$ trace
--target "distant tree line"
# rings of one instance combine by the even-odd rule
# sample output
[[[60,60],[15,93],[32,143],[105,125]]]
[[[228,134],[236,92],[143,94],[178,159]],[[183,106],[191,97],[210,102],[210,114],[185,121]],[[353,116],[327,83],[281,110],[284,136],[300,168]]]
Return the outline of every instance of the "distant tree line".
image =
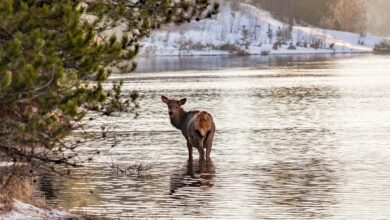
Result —
[[[366,18],[366,2],[362,0],[252,0],[253,4],[271,12],[275,16],[279,19],[287,23],[294,21],[301,24],[307,24],[331,29],[354,32],[362,32],[365,30]]]

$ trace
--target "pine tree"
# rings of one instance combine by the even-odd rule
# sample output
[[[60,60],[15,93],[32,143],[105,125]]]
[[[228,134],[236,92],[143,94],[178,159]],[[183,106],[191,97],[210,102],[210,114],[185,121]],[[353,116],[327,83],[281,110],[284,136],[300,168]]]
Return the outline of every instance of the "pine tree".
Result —
[[[289,23],[289,25],[287,31],[287,38],[289,41],[293,41],[292,40],[293,27],[294,23],[292,19],[291,19]]]
[[[283,33],[281,28],[279,26],[276,32],[277,41],[280,43],[284,41],[283,38]]]
[[[138,52],[140,47],[139,42],[153,31],[168,23],[180,23],[209,18],[218,11],[218,5],[211,6],[207,0],[184,1],[164,0],[142,0],[137,1],[119,0],[104,1],[74,0],[2,0],[0,6],[0,156],[7,156],[11,161],[49,165],[60,164],[76,165],[77,147],[76,143],[67,142],[63,139],[82,124],[80,123],[88,111],[96,111],[100,114],[108,115],[115,111],[124,111],[129,104],[137,98],[137,94],[124,98],[121,92],[122,83],[117,83],[109,90],[104,90],[102,85],[110,75],[113,69],[128,72],[134,70],[136,64],[126,65],[131,62]],[[123,35],[110,34],[109,29],[122,26]]]
[[[268,25],[267,36],[269,40],[269,44],[273,43],[272,42],[273,36],[273,32],[271,28],[271,25],[270,24]]]
[[[245,49],[248,49],[249,47],[250,42],[249,41],[249,31],[245,25],[242,26],[241,35],[241,44],[245,46]]]

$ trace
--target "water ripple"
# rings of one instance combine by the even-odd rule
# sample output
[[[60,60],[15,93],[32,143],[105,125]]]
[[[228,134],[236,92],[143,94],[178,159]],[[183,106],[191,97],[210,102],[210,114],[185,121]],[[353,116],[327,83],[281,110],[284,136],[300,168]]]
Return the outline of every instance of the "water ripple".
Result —
[[[99,131],[102,123],[118,127],[118,137],[121,141],[115,149],[110,148],[112,141],[91,143],[82,148],[86,154],[97,147],[102,151],[92,163],[83,168],[74,170],[70,178],[62,179],[44,173],[40,178],[41,190],[50,203],[71,209],[103,214],[116,218],[142,218],[269,219],[390,219],[390,142],[389,138],[390,124],[390,64],[388,57],[356,57],[348,59],[318,60],[314,62],[298,60],[280,61],[267,70],[253,68],[236,70],[214,70],[210,73],[184,72],[159,73],[124,76],[125,95],[134,89],[139,89],[141,95],[139,117],[135,120],[130,113],[116,118],[96,117],[88,129],[91,133]],[[188,97],[186,108],[205,108],[213,114],[217,128],[212,154],[213,162],[205,165],[196,161],[192,168],[187,165],[187,151],[184,138],[169,124],[166,108],[160,100],[162,94],[172,97]],[[139,162],[155,164],[147,176],[114,176],[108,162],[113,161],[123,165]],[[190,175],[190,169],[194,170],[195,176]]]

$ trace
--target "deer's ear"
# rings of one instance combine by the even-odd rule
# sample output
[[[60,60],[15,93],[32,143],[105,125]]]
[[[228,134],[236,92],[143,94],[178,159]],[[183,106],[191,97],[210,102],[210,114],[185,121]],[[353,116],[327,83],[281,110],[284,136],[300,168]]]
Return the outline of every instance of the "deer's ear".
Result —
[[[184,105],[186,103],[187,99],[185,98],[184,98],[179,101],[180,105]]]
[[[161,96],[162,102],[163,102],[167,104],[169,103],[169,99],[167,97],[163,96]]]

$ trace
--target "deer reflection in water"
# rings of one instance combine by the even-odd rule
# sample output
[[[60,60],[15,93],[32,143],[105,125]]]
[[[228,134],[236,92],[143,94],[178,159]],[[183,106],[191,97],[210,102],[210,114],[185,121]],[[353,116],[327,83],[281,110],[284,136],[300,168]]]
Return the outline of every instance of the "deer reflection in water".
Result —
[[[178,190],[189,187],[201,187],[203,186],[210,187],[214,186],[212,181],[215,174],[215,168],[214,164],[211,159],[207,161],[202,160],[198,161],[194,161],[194,166],[192,161],[188,160],[185,166],[183,166],[181,170],[177,170],[171,175],[170,180],[170,195],[174,195]]]

